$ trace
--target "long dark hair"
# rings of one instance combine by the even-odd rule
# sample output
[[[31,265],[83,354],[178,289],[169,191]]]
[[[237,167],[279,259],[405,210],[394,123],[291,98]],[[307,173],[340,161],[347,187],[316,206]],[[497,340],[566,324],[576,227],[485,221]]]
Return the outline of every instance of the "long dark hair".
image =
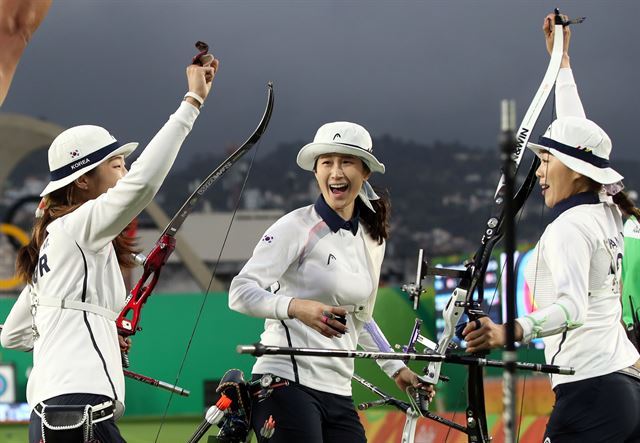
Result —
[[[640,222],[640,209],[636,207],[633,202],[624,191],[620,191],[612,197],[613,201],[626,216],[635,216]]]
[[[357,197],[357,202],[360,212],[360,221],[367,229],[372,238],[381,244],[389,237],[389,220],[391,205],[389,195],[386,189],[382,190],[374,187],[375,192],[380,196],[380,199],[370,201],[375,210],[375,214]]]
[[[640,208],[635,207],[634,203],[628,196],[625,192],[621,191],[612,196],[612,200],[626,217],[634,216],[640,221]],[[598,193],[603,189],[603,185],[590,178],[586,176],[582,176],[586,181],[587,186],[589,191],[593,192]]]
[[[56,219],[72,212],[85,202],[74,202],[74,182],[51,193],[47,196],[48,204],[42,217],[36,219],[34,224],[30,241],[18,251],[16,262],[16,274],[25,283],[32,282],[33,275],[39,258],[39,251],[46,237],[46,227]],[[132,254],[140,252],[137,248],[136,239],[126,235],[127,227],[123,232],[114,239],[113,243],[119,265],[123,268],[133,268],[135,264]],[[96,170],[92,170],[87,173],[89,175]]]

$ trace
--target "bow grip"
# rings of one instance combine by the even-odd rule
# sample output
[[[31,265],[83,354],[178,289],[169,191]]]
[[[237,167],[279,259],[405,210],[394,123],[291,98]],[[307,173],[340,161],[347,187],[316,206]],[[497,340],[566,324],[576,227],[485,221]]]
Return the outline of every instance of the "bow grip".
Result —
[[[119,334],[127,337],[135,334],[139,328],[138,326],[141,308],[151,294],[159,278],[162,266],[167,262],[169,257],[175,248],[176,238],[164,233],[156,243],[154,247],[145,260],[143,274],[138,282],[132,290],[125,306],[116,320],[116,324]],[[145,286],[150,276],[152,277],[148,285]],[[131,311],[131,319],[126,318]]]
[[[161,267],[167,262],[169,257],[175,248],[176,242],[175,237],[167,234],[163,234],[156,243],[154,247],[145,260],[144,267],[145,271],[148,270],[154,273],[159,272]]]

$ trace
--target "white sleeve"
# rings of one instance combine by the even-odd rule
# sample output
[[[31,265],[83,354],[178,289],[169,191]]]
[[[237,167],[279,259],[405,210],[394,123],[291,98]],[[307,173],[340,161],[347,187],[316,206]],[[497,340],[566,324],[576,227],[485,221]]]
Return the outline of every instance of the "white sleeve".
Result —
[[[523,343],[527,343],[534,338],[549,336],[582,326],[586,317],[588,305],[588,280],[590,263],[595,247],[581,228],[566,224],[557,226],[550,226],[550,231],[544,235],[542,251],[543,258],[551,271],[553,286],[558,296],[554,303],[516,320],[523,328]]]
[[[571,68],[564,68],[560,70],[556,81],[555,90],[557,113],[557,117],[563,117],[572,116],[586,118],[585,112],[580,98],[578,94],[577,87],[572,72]]]
[[[28,351],[33,348],[32,317],[30,311],[31,300],[30,299],[30,286],[26,286],[20,294],[7,317],[0,333],[0,343],[4,348]]]
[[[150,142],[136,161],[132,164],[129,172],[112,188],[94,200],[90,200],[64,218],[65,230],[82,246],[94,251],[101,249],[114,239],[153,199],[169,171],[183,142],[189,133],[199,113],[193,105],[183,101],[178,109]]]
[[[279,294],[275,291],[271,292],[266,289],[276,283],[294,261],[298,259],[302,250],[302,242],[295,226],[296,222],[293,218],[285,216],[269,228],[256,246],[251,257],[236,277],[232,280],[229,291],[229,308],[244,314],[260,318],[281,319],[288,319],[288,307],[292,297]]]
[[[391,346],[376,322],[373,319],[365,323],[359,335],[358,343],[364,350],[374,352],[393,352]],[[391,378],[394,373],[407,366],[400,360],[376,360],[377,363],[386,374]]]

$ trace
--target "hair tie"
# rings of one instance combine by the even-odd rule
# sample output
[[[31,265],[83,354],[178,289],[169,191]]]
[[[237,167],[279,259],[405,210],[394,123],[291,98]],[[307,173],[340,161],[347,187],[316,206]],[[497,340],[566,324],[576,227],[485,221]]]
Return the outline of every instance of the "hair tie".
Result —
[[[613,196],[617,194],[622,191],[625,187],[622,181],[618,181],[618,182],[610,184],[603,185],[604,188],[608,196]]]
[[[50,202],[50,201],[47,194],[46,196],[42,197],[35,212],[35,217],[38,218],[42,218],[44,215],[45,210],[49,208]]]
[[[375,200],[381,199],[375,192],[370,184],[365,180],[362,185],[361,189],[358,195],[368,209],[375,213],[376,212],[372,205],[370,201]]]

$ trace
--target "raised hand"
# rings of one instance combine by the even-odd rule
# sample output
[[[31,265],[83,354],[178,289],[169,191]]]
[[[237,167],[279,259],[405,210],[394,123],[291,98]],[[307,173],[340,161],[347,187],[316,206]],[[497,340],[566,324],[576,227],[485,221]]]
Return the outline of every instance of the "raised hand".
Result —
[[[555,13],[551,13],[546,16],[544,20],[542,29],[544,34],[547,51],[551,55],[553,47],[555,18]],[[571,35],[571,30],[569,26],[563,26],[563,56],[561,64],[561,68],[566,68],[570,67],[569,50]],[[567,22],[569,19],[568,15],[560,14],[563,21]]]

